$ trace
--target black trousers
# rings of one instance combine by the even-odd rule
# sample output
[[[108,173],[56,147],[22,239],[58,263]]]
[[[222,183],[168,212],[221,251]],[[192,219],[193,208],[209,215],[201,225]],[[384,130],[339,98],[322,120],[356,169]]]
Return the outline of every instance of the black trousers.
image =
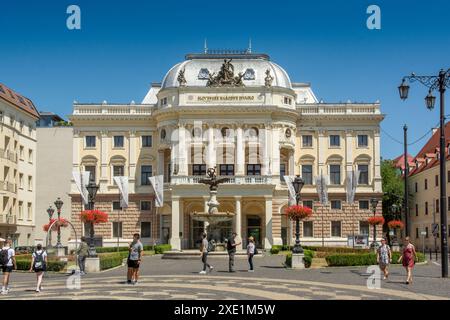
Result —
[[[209,268],[211,268],[211,267],[207,262],[207,258],[208,254],[209,253],[205,252],[203,253],[202,254],[203,270],[204,271],[206,271],[207,266]]]
[[[250,270],[253,270],[253,260],[254,254],[249,254],[248,257],[248,261]]]

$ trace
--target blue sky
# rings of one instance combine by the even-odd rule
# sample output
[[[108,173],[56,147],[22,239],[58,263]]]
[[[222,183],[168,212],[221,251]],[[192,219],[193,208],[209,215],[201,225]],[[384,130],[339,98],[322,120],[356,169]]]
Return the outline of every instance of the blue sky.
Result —
[[[209,48],[246,48],[248,40],[251,36],[254,52],[264,52],[289,72],[292,81],[310,82],[318,98],[329,102],[362,101],[367,102],[382,101],[382,111],[388,116],[382,123],[382,129],[401,141],[403,135],[402,127],[405,122],[410,128],[409,140],[413,141],[438,123],[438,108],[430,112],[425,108],[423,100],[428,90],[418,84],[412,85],[410,98],[405,103],[399,99],[397,89],[402,76],[414,71],[419,74],[437,74],[440,68],[450,68],[450,27],[448,20],[450,2],[445,0],[425,1],[398,0],[380,1],[351,0],[331,1],[195,1],[156,1],[132,0],[116,2],[103,0],[42,1],[2,0],[0,15],[0,81],[32,99],[41,111],[52,111],[65,116],[71,113],[73,101],[86,102],[141,102],[152,82],[160,82],[170,66],[184,59],[185,53],[202,52],[204,38],[208,39]],[[71,31],[66,28],[66,8],[72,4],[80,5],[82,17],[82,30]],[[366,9],[371,3],[381,7],[381,30],[366,29]],[[386,134],[382,133],[382,157],[391,158],[403,152],[402,146],[392,141]],[[409,147],[412,154],[416,153],[424,141]]]

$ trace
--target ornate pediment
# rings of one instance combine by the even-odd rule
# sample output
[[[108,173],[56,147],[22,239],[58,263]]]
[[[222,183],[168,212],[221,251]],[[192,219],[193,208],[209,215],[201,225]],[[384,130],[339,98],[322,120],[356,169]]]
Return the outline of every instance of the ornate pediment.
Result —
[[[234,67],[231,63],[231,59],[225,59],[222,65],[220,70],[217,75],[215,73],[209,74],[209,78],[207,83],[207,87],[244,87],[243,78],[244,74],[240,73],[236,76],[234,74]]]

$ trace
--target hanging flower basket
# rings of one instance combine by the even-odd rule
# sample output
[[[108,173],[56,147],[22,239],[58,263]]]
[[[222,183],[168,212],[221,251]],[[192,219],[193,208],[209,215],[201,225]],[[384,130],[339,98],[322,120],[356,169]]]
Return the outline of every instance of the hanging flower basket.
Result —
[[[383,225],[385,221],[383,217],[381,216],[378,216],[374,217],[367,218],[369,219],[367,220],[370,225]]]
[[[312,216],[313,212],[311,208],[303,206],[297,205],[293,205],[285,209],[285,213],[290,220],[295,220],[297,219],[302,220]]]
[[[53,223],[52,230],[53,231],[57,231],[58,227],[67,227],[69,224],[67,220],[63,218],[58,219],[51,219],[47,225],[46,223],[43,227],[43,230],[48,233],[50,225],[52,225]]]
[[[85,223],[91,223],[95,224],[104,223],[108,221],[108,214],[99,210],[84,210],[86,211],[81,212],[80,217],[81,221]]]
[[[398,220],[393,220],[388,222],[388,227],[391,229],[398,229],[402,230],[404,227],[404,223],[402,221]]]

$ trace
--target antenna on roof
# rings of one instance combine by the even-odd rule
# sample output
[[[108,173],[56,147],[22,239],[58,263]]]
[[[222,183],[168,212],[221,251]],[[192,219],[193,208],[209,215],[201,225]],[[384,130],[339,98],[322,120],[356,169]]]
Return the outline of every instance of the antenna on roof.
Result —
[[[252,45],[251,38],[249,38],[249,40],[247,52],[250,53],[252,52]]]
[[[204,53],[207,54],[208,53],[207,40],[205,37],[204,44]]]

